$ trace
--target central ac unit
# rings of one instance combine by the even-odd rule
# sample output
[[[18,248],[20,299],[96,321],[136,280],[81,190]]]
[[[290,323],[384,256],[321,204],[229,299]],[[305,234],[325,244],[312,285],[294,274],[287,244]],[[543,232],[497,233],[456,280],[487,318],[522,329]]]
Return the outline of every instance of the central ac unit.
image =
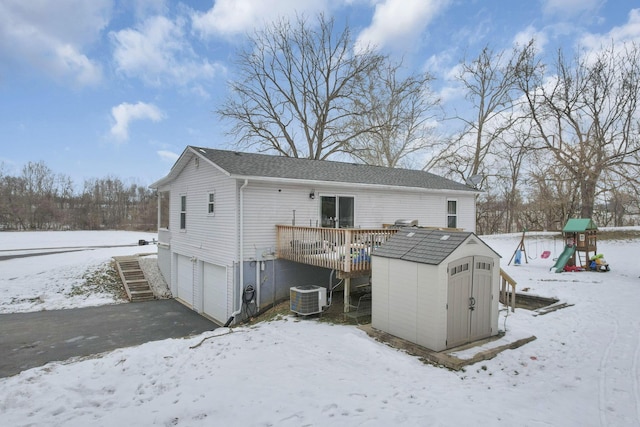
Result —
[[[310,285],[290,287],[290,309],[291,311],[300,315],[309,315],[323,312],[323,307],[327,306],[326,288],[320,286]]]

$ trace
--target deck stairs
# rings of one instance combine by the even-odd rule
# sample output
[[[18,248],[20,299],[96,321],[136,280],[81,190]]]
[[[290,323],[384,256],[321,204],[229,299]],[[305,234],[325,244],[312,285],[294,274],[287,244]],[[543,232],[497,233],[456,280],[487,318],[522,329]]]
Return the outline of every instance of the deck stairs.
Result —
[[[151,289],[148,281],[145,276],[143,271],[140,266],[139,259],[137,256],[119,256],[113,258],[116,264],[116,268],[123,283],[128,297],[131,302],[149,301],[155,299],[154,293]]]

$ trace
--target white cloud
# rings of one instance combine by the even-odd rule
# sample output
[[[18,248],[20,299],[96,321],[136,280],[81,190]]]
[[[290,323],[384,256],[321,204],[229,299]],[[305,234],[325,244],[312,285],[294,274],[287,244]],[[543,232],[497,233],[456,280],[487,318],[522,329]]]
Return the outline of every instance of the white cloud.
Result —
[[[111,113],[114,122],[110,130],[111,135],[120,141],[126,141],[129,137],[129,126],[132,121],[139,120],[150,120],[154,122],[159,122],[165,118],[164,113],[154,105],[141,102],[135,104],[123,103],[112,108]]]
[[[262,26],[266,23],[273,21],[280,17],[298,14],[306,15],[328,10],[327,0],[217,0],[211,9],[204,13],[196,12],[192,13],[193,28],[204,37],[209,37],[217,35],[229,36],[243,34]]]
[[[130,6],[132,6],[135,16],[139,18],[143,18],[150,15],[155,14],[161,14],[167,11],[167,0],[130,0],[131,2]]]
[[[604,46],[610,46],[611,43],[618,44],[630,42],[640,43],[640,9],[632,9],[629,13],[629,19],[624,25],[613,27],[608,33],[602,34],[586,34],[581,37],[580,42],[581,46],[589,50],[599,50]]]
[[[356,45],[358,49],[363,49],[369,46],[380,48],[387,46],[393,46],[406,45],[407,41],[413,39],[424,30],[434,18],[440,12],[449,4],[451,0],[384,0],[383,2],[376,4],[371,26],[363,30],[357,38]]]
[[[112,0],[96,0],[92,1],[78,0],[39,1],[3,0],[0,4],[0,59],[4,62],[11,61],[21,66],[27,66],[47,74],[54,78],[63,80],[68,79],[79,85],[95,84],[101,80],[102,72],[99,64],[84,53],[83,48],[97,40],[101,32],[109,22],[112,5]]]
[[[162,161],[173,163],[179,158],[180,154],[176,153],[166,150],[161,150],[157,151],[157,153],[158,157],[159,156]]]
[[[564,19],[571,16],[575,16],[585,12],[597,10],[603,3],[603,0],[543,0],[542,11],[547,15],[556,15]]]
[[[543,51],[548,42],[548,37],[545,32],[537,30],[532,26],[528,26],[527,28],[520,32],[516,34],[513,40],[513,44],[520,47],[525,46],[533,39],[535,42],[535,48],[539,51]]]
[[[210,80],[223,70],[223,67],[198,56],[185,36],[185,29],[186,21],[179,17],[174,21],[162,16],[153,16],[142,23],[135,29],[127,29],[110,33],[114,47],[114,58],[118,72],[130,77],[138,77],[148,85],[157,86],[168,84],[174,84],[180,86],[188,86],[202,80]]]

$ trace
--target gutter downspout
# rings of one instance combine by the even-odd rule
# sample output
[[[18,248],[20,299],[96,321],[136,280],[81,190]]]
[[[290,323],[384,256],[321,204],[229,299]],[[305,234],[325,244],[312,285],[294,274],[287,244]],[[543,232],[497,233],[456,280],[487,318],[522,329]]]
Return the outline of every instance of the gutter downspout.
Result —
[[[255,285],[256,293],[255,297],[256,303],[256,308],[257,312],[259,312],[260,302],[261,275],[260,270],[261,272],[262,262],[264,261],[257,261],[256,259],[256,287]]]
[[[245,179],[243,184],[240,188],[240,192],[239,197],[240,197],[239,228],[239,263],[240,269],[239,274],[238,297],[238,308],[231,315],[223,327],[228,327],[235,317],[241,313],[242,309],[242,300],[244,276],[244,265],[243,261],[244,257],[243,241],[244,237],[244,189],[249,185],[249,180]]]

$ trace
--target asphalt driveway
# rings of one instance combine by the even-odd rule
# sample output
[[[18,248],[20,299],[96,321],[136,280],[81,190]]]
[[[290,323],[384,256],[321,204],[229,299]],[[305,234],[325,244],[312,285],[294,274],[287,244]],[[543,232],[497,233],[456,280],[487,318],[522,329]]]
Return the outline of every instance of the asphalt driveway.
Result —
[[[172,299],[133,303],[129,303],[72,309],[10,314],[0,314],[0,377],[12,376],[24,370],[43,365],[52,361],[62,361],[77,356],[85,356],[162,339],[183,337],[215,329],[217,325]]]

